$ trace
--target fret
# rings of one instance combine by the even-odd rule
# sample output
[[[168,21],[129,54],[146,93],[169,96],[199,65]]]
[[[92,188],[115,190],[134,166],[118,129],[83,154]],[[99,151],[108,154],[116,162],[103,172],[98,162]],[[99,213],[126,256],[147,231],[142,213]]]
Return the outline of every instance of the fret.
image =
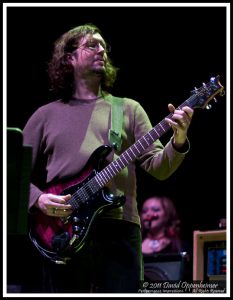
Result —
[[[137,156],[133,151],[132,147],[131,146],[128,150],[129,152],[130,150],[133,155],[134,157],[134,160]]]
[[[164,131],[164,130],[160,123],[159,123],[157,127],[157,131],[160,133],[157,135],[161,136]]]
[[[118,158],[117,160],[111,163],[112,164],[113,164],[116,169],[118,168],[120,169],[116,171],[121,171],[122,169],[120,165],[118,163]]]
[[[136,145],[139,152],[138,154],[141,154],[144,149],[143,148],[139,140],[134,144]]]
[[[125,166],[125,165],[122,160],[122,158],[121,160],[122,155],[117,159],[120,163],[121,161],[122,166],[121,167],[122,170]]]
[[[158,138],[160,136],[156,129],[157,128],[153,128],[153,130],[151,132],[153,139],[154,140]]]
[[[97,182],[97,185],[98,183],[99,187],[103,187],[104,186],[101,181],[101,179],[98,173],[95,178]]]
[[[112,171],[113,175],[116,175],[117,170],[113,168],[115,166],[111,164],[108,166]]]
[[[93,185],[96,186],[96,190],[97,192],[99,188],[103,187],[103,186],[100,181],[100,184],[98,180],[96,179],[98,178],[99,180],[98,175],[98,173],[93,179],[92,177]]]
[[[140,154],[141,153],[138,148],[137,149],[136,143],[132,146],[137,150],[138,154]]]
[[[105,169],[106,173],[109,177],[111,179],[113,177],[111,171],[110,173],[109,164]]]
[[[127,151],[129,156],[132,162],[135,158],[136,157],[131,148],[130,147]],[[130,153],[131,150],[131,155]]]
[[[143,144],[142,144],[140,140],[138,140],[138,142],[141,146],[144,151],[145,149],[145,148]]]
[[[103,181],[104,184],[105,182],[104,178],[103,178],[101,173],[98,173],[96,177],[97,177],[100,182],[101,186]]]
[[[106,179],[104,174],[102,170],[99,174],[98,172],[98,174],[104,185],[108,182]],[[101,182],[101,184],[102,184],[102,183]]]
[[[152,129],[149,133],[148,131],[148,134],[150,137],[152,141],[153,144],[154,140],[154,139],[152,135],[151,136],[152,132],[156,129]]]
[[[130,160],[131,162],[132,160],[132,159],[128,152],[129,151],[124,152],[127,154]]]
[[[111,178],[111,176],[110,178],[107,172],[107,168],[103,169],[105,170],[102,170],[101,174],[102,172],[103,176],[107,178],[107,182],[106,180],[107,183]]]
[[[125,153],[124,151],[121,155],[121,157],[125,160],[126,164],[124,164],[125,167],[128,163],[128,161],[125,157]]]
[[[110,179],[114,176],[113,175],[110,168],[110,165],[108,165],[105,169],[105,170],[108,175]]]
[[[150,146],[150,144],[147,139],[146,136],[143,136],[143,138],[147,145]]]
[[[120,156],[117,160],[118,163],[119,161],[119,165],[121,169],[122,170],[125,166],[121,159],[121,158]]]

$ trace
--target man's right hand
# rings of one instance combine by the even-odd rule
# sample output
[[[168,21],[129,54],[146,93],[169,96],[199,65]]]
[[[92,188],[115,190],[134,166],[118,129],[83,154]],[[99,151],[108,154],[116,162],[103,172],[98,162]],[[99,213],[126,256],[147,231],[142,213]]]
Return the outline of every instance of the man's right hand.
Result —
[[[49,193],[47,194],[42,194],[38,199],[35,205],[38,208],[45,214],[49,216],[58,217],[68,217],[72,212],[71,205],[65,203],[71,198],[71,194],[65,195],[56,195]]]

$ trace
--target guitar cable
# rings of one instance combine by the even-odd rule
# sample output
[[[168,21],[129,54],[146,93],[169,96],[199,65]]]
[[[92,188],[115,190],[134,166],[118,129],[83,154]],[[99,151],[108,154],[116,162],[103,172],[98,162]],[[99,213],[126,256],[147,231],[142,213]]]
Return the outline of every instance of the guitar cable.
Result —
[[[29,231],[29,237],[30,239],[34,245],[42,255],[51,261],[57,264],[66,264],[66,261],[71,258],[68,257],[64,257],[64,258],[57,256],[56,252],[49,251],[45,249],[40,245],[38,243],[36,240],[32,235],[31,231]]]

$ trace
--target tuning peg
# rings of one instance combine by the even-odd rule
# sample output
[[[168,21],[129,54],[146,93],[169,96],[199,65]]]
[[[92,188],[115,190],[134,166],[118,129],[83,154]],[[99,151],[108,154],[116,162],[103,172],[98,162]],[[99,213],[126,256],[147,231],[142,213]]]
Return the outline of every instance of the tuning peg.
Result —
[[[194,87],[194,93],[197,93],[198,92],[198,88],[196,87]]]
[[[213,99],[215,103],[217,103],[217,99],[214,97]]]
[[[206,86],[206,84],[204,82],[202,83],[205,88]]]
[[[211,104],[207,104],[206,109],[209,110],[213,107],[212,106]]]

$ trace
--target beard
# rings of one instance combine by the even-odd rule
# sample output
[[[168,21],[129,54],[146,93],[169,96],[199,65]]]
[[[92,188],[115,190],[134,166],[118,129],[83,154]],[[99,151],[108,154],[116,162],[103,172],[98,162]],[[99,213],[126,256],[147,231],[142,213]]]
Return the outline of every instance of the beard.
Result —
[[[95,78],[101,80],[103,79],[106,73],[106,70],[104,66],[99,65],[95,65],[90,68],[85,70],[83,76],[83,78],[90,78],[94,79]]]
[[[94,74],[103,75],[105,75],[106,70],[104,66],[97,66],[93,68],[92,71]]]

